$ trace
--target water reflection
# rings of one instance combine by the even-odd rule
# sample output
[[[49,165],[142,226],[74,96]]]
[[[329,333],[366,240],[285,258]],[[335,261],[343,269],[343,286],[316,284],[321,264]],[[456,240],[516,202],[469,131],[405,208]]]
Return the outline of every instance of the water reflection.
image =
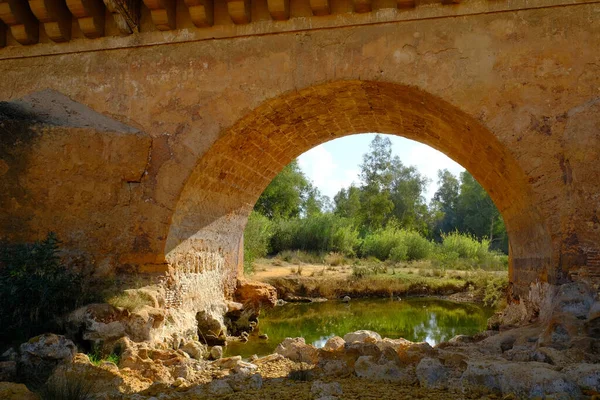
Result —
[[[253,354],[264,355],[272,353],[277,344],[287,337],[302,337],[317,347],[322,347],[331,336],[342,336],[349,332],[364,329],[376,331],[384,337],[395,338],[402,337],[412,341],[426,341],[432,345],[449,339],[459,334],[473,334],[485,329],[487,319],[494,313],[492,309],[469,303],[457,303],[443,300],[427,298],[402,299],[401,300],[375,299],[352,300],[349,304],[333,301],[309,304],[289,304],[266,311],[261,315],[259,327],[260,332],[254,332],[247,344],[238,343],[230,344],[226,351],[227,355],[240,355],[247,357]],[[269,337],[269,341],[262,341],[257,338],[258,333],[266,333]]]

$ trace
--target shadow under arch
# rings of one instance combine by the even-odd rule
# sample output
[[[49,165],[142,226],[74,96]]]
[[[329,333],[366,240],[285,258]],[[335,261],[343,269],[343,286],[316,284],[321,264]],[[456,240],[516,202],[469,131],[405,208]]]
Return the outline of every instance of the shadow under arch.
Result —
[[[393,83],[355,80],[332,82],[285,94],[266,101],[222,133],[220,137],[199,160],[183,189],[173,215],[165,249],[166,259],[176,269],[199,271],[209,267],[200,261],[208,253],[222,255],[226,278],[226,290],[233,288],[241,265],[243,232],[250,212],[261,193],[282,168],[302,153],[329,140],[353,134],[373,132],[398,135],[426,144],[442,152],[463,166],[476,178],[489,194],[503,216],[509,237],[511,259],[510,276],[514,295],[525,295],[530,284],[537,280],[547,281],[553,256],[551,238],[545,223],[539,212],[526,176],[512,155],[496,136],[473,118],[449,103],[417,88]]]

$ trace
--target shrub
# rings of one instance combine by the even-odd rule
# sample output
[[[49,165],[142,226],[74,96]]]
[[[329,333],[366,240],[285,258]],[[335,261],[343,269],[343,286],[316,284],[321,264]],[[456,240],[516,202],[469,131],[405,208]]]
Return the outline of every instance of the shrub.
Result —
[[[90,400],[97,397],[93,394],[97,380],[96,376],[89,374],[83,374],[68,377],[61,375],[53,377],[48,381],[40,391],[39,394],[42,400]]]
[[[253,273],[253,262],[258,258],[265,257],[269,251],[269,245],[273,231],[272,222],[266,217],[254,211],[250,215],[244,233],[244,269],[246,273]]]
[[[46,239],[32,243],[16,244],[0,243],[0,335],[5,343],[12,341],[21,341],[46,331],[59,330],[59,317],[92,299],[85,289],[87,285],[81,272],[72,271],[61,262],[59,255],[59,241],[54,233],[49,233]]]
[[[363,256],[373,256],[383,261],[389,259],[396,261],[410,261],[426,259],[430,254],[432,244],[425,238],[415,231],[400,229],[392,226],[377,231],[371,234],[367,235],[363,243],[362,250]]]
[[[339,266],[344,264],[345,262],[345,257],[341,254],[336,252],[332,252],[327,255],[324,258],[325,263],[331,266]]]
[[[271,241],[271,248],[274,253],[279,253],[286,250],[298,250],[317,253],[336,252],[349,256],[354,255],[359,242],[358,233],[352,224],[350,220],[331,214],[323,214],[307,218],[299,218],[287,220],[279,220],[275,223],[274,232]]]

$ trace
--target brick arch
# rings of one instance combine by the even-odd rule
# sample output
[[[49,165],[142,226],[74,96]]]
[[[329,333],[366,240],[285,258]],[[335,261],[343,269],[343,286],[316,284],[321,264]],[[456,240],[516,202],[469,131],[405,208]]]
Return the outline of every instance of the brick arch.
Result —
[[[485,188],[503,215],[509,236],[511,251],[511,281],[525,290],[533,280],[547,276],[552,258],[552,242],[545,223],[538,210],[528,179],[506,147],[487,129],[477,121],[449,103],[417,88],[393,83],[365,81],[337,81],[286,94],[265,102],[222,133],[220,137],[200,159],[183,189],[173,215],[165,250],[167,260],[173,267],[188,266],[198,254],[215,253],[223,255],[229,284],[233,286],[239,269],[241,240],[248,215],[261,193],[282,168],[302,153],[324,142],[347,135],[371,132],[399,135],[428,145],[444,153],[467,169]]]

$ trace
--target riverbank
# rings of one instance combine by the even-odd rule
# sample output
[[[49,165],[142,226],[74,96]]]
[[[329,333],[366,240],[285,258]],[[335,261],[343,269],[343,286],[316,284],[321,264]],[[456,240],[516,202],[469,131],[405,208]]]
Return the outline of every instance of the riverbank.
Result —
[[[303,262],[297,259],[288,261],[277,258],[255,260],[252,279],[271,284],[277,289],[278,297],[286,301],[296,301],[308,298],[342,299],[346,296],[353,298],[373,297],[378,298],[394,298],[410,296],[439,296],[458,301],[478,302],[495,307],[502,307],[508,282],[507,271],[463,270],[437,267],[429,261],[422,261],[410,263],[386,263],[375,260],[361,260],[357,263],[336,265],[314,262]]]

